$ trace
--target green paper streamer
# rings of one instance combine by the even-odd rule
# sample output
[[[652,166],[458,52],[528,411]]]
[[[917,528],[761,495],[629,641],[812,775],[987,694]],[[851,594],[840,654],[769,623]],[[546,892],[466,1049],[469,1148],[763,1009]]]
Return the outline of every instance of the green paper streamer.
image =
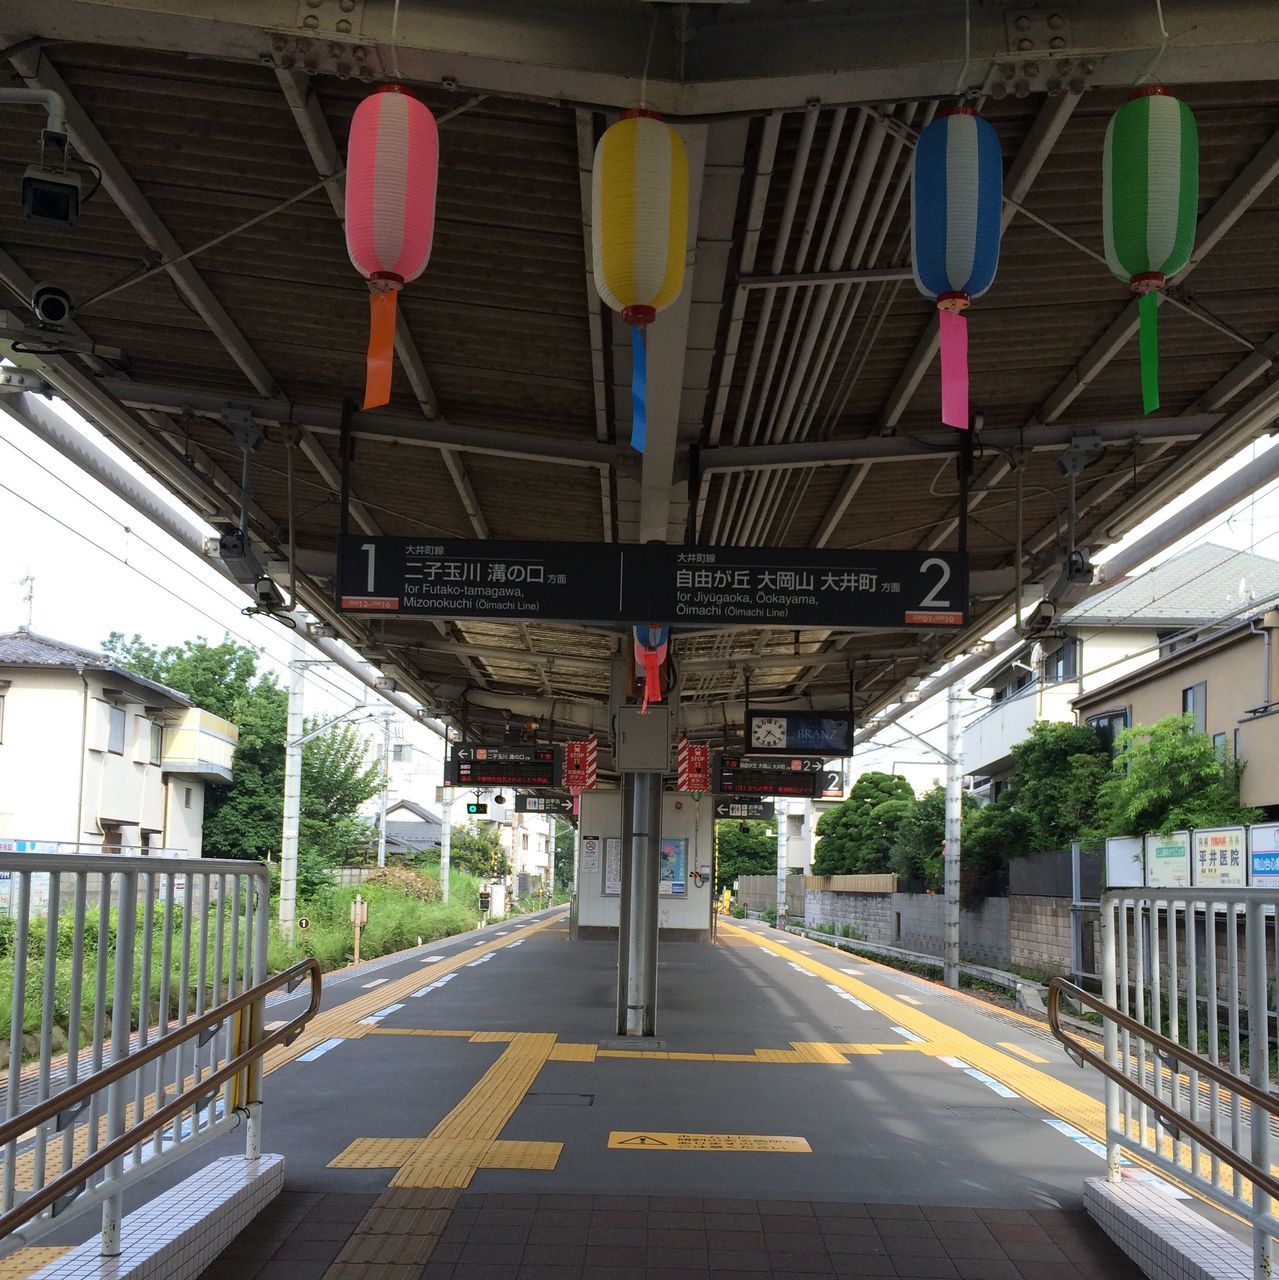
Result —
[[[1139,298],[1139,339],[1143,408],[1144,414],[1149,414],[1160,407],[1158,379],[1158,356],[1157,311],[1161,295],[1158,291],[1150,291]]]

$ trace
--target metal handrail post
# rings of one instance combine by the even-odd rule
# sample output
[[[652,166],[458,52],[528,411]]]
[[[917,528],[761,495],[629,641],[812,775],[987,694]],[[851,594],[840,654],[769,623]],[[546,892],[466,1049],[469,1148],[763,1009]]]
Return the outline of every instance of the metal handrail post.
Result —
[[[132,1018],[133,957],[137,919],[136,904],[137,872],[121,874],[119,882],[113,994],[111,1064],[123,1062],[129,1056]],[[118,1256],[121,1251],[120,1227],[123,1207],[123,1192],[117,1191],[102,1203],[101,1256]],[[127,1079],[121,1078],[110,1086],[107,1108],[108,1142],[113,1142],[125,1132]],[[106,1177],[118,1182],[124,1174],[124,1159],[122,1154],[109,1164]]]
[[[255,895],[253,905],[253,972],[250,986],[257,987],[266,981],[270,915],[269,873],[256,884],[249,884],[248,891]],[[262,1093],[263,1075],[262,1058],[255,1057],[246,1075],[245,1099],[248,1118],[246,1129],[246,1159],[252,1160],[260,1157],[262,1149]],[[265,996],[249,1009],[248,1045],[256,1048],[265,1034]]]
[[[1270,1042],[1266,960],[1266,921],[1262,903],[1253,899],[1246,903],[1246,983],[1248,1007],[1249,1080],[1257,1090],[1268,1094],[1270,1085],[1269,1052]],[[1253,1184],[1254,1217],[1252,1226],[1254,1277],[1268,1277],[1272,1275],[1273,1240],[1258,1218],[1272,1212],[1274,1202],[1261,1186]],[[1260,1115],[1254,1110],[1249,1120],[1252,1163],[1263,1169],[1270,1169],[1271,1128],[1268,1115]]]
[[[1117,902],[1105,901],[1101,910],[1103,999],[1113,1007],[1117,1007],[1116,948],[1115,942]],[[1104,1089],[1106,1124],[1107,1175],[1110,1182],[1119,1183],[1121,1176],[1121,1148],[1117,1136],[1121,1124],[1119,1087],[1107,1075]],[[1120,1067],[1118,1048],[1118,1028],[1112,1020],[1106,1018],[1103,1034],[1103,1045],[1106,1061],[1114,1067]]]

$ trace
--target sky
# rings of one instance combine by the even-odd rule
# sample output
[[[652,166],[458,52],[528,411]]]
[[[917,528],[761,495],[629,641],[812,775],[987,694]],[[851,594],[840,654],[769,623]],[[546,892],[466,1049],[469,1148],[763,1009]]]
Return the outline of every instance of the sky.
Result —
[[[216,641],[225,633],[259,651],[261,669],[277,671],[285,681],[294,636],[280,624],[241,614],[248,600],[211,567],[6,415],[0,413],[0,633],[30,622],[33,630],[85,647],[97,647],[115,630],[162,647],[202,635]],[[919,790],[942,778],[942,766],[902,726],[914,731],[938,748],[944,747],[945,700],[938,698],[920,704],[858,753],[850,774],[875,769],[905,773]],[[1236,551],[1279,557],[1279,484],[1271,484],[1151,561],[1151,566],[1202,540]],[[306,714],[327,718],[376,699],[339,667],[327,665],[308,667]],[[1099,563],[1277,442],[1267,438],[1251,445],[1097,559]],[[174,507],[176,501],[65,405],[59,410],[157,495]],[[397,712],[394,737],[438,757],[441,742],[429,731]],[[966,703],[966,720],[986,710],[984,699]]]

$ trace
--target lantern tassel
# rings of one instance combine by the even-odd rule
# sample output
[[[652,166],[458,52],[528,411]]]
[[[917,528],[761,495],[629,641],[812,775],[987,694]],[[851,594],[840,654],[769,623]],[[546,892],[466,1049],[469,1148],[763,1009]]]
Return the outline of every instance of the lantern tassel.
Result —
[[[1156,289],[1139,296],[1139,343],[1143,408],[1146,415],[1160,408],[1158,366],[1158,341],[1157,312],[1161,295]]]
[[[366,385],[363,407],[366,410],[386,405],[390,400],[397,307],[397,290],[371,290],[370,295],[370,329],[366,363]]]
[[[644,692],[641,709],[642,714],[646,713],[650,702],[661,702],[660,663],[657,650],[645,648],[643,656],[643,664],[645,676]]]
[[[632,405],[633,415],[631,445],[638,453],[644,454],[646,445],[646,351],[644,329],[637,325],[632,328],[632,353],[633,357],[632,378]]]
[[[957,429],[968,429],[970,425],[969,406],[968,338],[966,317],[961,313],[942,308],[939,312],[942,420],[945,424]]]

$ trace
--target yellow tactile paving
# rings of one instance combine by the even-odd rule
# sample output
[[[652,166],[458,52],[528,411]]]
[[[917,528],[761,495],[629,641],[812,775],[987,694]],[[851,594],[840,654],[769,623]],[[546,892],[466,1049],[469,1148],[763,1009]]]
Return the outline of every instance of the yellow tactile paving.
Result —
[[[997,1042],[999,1046],[1017,1055],[1034,1064],[1047,1065],[1048,1060],[1012,1042]]]
[[[70,1246],[56,1247],[30,1246],[0,1260],[0,1280],[24,1280],[68,1251]]]
[[[513,931],[507,937],[486,939],[466,950],[424,967],[373,991],[365,993],[317,1015],[300,1037],[291,1044],[272,1051],[264,1060],[264,1070],[268,1074],[294,1060],[303,1053],[331,1038],[361,1038],[376,1029],[360,1023],[361,1019],[405,998],[444,975],[458,970],[484,954],[499,950],[561,923],[559,915]]]
[[[484,1032],[471,1035],[471,1043],[504,1043],[507,1047],[455,1108],[423,1139],[358,1139],[330,1162],[330,1167],[399,1167],[391,1187],[466,1187],[478,1168],[554,1169],[562,1144],[500,1141],[499,1134],[529,1090],[555,1046],[555,1035],[511,1032]]]
[[[1069,1122],[1088,1136],[1102,1143],[1106,1141],[1105,1112],[1103,1103],[992,1046],[986,1044],[895,998],[770,937],[769,945],[778,955],[800,966],[816,976],[849,992],[905,1029],[921,1037],[930,1052],[961,1058],[1054,1116]],[[1180,1152],[1170,1138],[1161,1137],[1161,1148],[1166,1158],[1175,1159],[1189,1171],[1189,1151],[1183,1147]],[[737,926],[724,923],[720,926],[747,938],[754,936]],[[1210,1160],[1203,1156],[1200,1169],[1209,1177]],[[983,1002],[978,1002],[987,1012],[991,1008]],[[1133,1137],[1138,1133],[1134,1123]]]
[[[572,1062],[594,1062],[598,1052],[598,1046],[591,1044],[557,1043],[553,1048],[549,1056],[549,1061]]]

